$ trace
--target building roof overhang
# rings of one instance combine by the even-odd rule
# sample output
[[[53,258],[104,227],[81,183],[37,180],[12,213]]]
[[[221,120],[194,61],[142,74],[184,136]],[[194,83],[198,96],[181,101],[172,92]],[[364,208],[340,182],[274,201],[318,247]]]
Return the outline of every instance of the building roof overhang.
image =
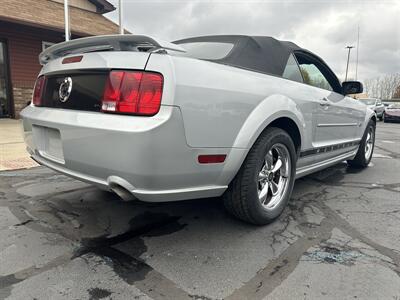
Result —
[[[19,1],[11,0],[2,0],[2,4],[0,7],[0,20],[40,28],[47,29],[60,32],[64,32],[64,11],[63,4],[57,2],[45,0],[24,0],[24,5],[20,5]],[[74,7],[69,7],[70,17],[70,26],[71,34],[79,36],[89,36],[96,35],[115,34],[119,32],[119,26],[99,13],[89,11]],[[99,3],[104,1],[96,0]]]

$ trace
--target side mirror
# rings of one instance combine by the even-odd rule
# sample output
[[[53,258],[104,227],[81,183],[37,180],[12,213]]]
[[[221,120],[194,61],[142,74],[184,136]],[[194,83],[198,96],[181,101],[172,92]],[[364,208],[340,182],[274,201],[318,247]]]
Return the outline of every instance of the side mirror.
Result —
[[[361,82],[357,81],[347,81],[342,83],[342,93],[345,95],[354,94],[358,94],[363,92],[363,85]]]

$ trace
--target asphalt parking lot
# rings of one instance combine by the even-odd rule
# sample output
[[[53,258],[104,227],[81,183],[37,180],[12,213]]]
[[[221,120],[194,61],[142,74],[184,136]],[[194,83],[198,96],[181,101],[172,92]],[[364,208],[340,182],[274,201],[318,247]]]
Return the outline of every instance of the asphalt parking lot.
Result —
[[[225,213],[219,199],[211,199],[159,204],[120,201],[116,196],[40,167],[25,170],[0,172],[0,299],[325,299],[400,299],[400,124],[384,124],[379,121],[374,157],[370,166],[362,171],[350,169],[343,163],[297,181],[291,203],[279,220],[269,226],[257,227],[248,225],[234,219]]]

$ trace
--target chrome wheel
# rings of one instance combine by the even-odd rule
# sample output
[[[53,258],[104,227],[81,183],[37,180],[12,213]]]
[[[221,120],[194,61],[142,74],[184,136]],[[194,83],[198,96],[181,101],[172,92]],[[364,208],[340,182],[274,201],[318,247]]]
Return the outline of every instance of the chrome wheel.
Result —
[[[289,185],[288,185],[291,174],[291,161],[289,151],[285,145],[281,144],[274,144],[266,155],[262,166],[258,176],[258,196],[261,203],[265,209],[270,210],[274,209],[283,200]]]
[[[372,127],[371,126],[368,130],[368,131],[365,143],[365,158],[367,161],[369,160],[373,150],[374,144],[374,128]]]

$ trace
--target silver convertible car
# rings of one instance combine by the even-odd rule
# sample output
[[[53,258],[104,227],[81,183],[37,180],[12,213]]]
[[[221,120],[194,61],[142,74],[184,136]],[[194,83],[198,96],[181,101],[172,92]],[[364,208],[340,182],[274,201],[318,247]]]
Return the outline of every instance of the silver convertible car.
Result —
[[[295,179],[346,160],[351,166],[364,168],[370,163],[374,147],[376,114],[365,105],[345,95],[363,92],[362,84],[354,81],[341,83],[320,57],[292,43],[262,36],[210,36],[185,39],[171,43],[145,36],[133,35],[113,35],[78,39],[54,45],[40,54],[39,59],[43,67],[36,82],[32,102],[22,113],[24,132],[28,151],[35,161],[61,173],[115,192],[124,200],[135,199],[151,202],[157,202],[221,196],[228,211],[238,218],[254,224],[265,224],[271,222],[281,214],[291,195]]]

